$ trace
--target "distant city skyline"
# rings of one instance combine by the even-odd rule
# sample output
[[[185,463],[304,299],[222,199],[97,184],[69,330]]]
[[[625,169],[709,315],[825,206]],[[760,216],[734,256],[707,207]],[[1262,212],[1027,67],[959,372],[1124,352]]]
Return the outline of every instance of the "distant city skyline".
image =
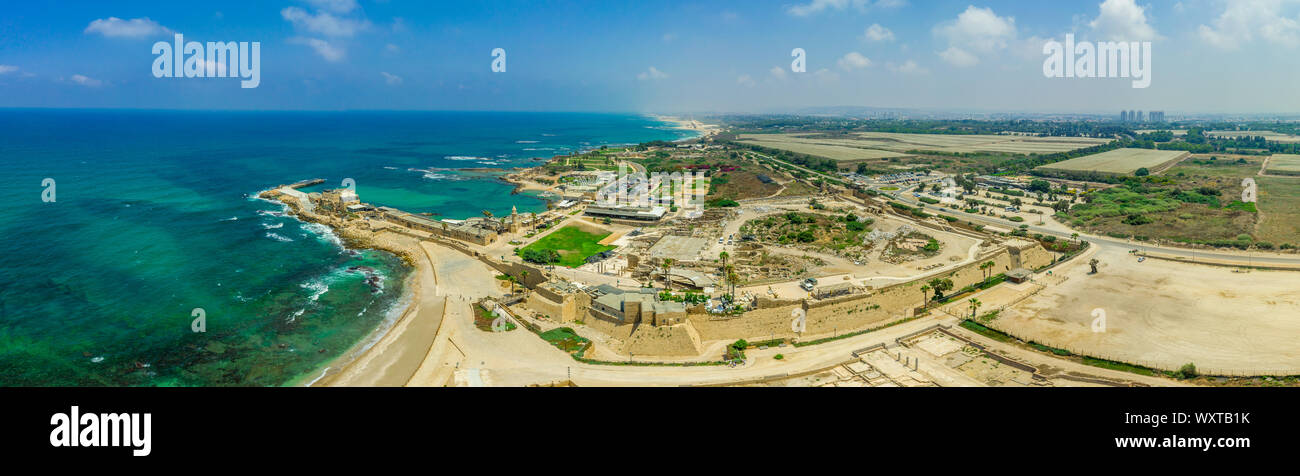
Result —
[[[408,2],[397,0],[291,0],[278,2],[66,2],[56,8],[30,3],[9,3],[0,12],[0,107],[322,110],[376,109],[702,113],[769,113],[842,106],[1038,114],[1094,114],[1116,117],[1119,110],[1165,111],[1169,114],[1286,114],[1300,111],[1300,91],[1293,86],[1300,70],[1300,0],[1076,0],[1045,2],[1002,0],[826,0],[662,2]],[[151,45],[178,35],[192,42],[260,42],[260,85],[247,89],[229,79],[153,77]],[[1086,42],[1150,42],[1152,54],[1150,87],[1135,90],[1125,78],[1044,77],[1044,46],[1048,41],[1063,41],[1069,33]],[[806,71],[792,71],[792,49],[806,51]],[[495,48],[504,50],[503,72],[493,72]]]

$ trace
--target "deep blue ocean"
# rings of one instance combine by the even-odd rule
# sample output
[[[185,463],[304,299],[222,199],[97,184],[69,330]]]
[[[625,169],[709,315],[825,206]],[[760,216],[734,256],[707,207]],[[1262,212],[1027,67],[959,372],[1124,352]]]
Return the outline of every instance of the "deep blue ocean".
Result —
[[[499,215],[518,205],[520,211],[544,211],[546,202],[535,196],[509,194],[513,187],[488,174],[458,169],[530,166],[539,159],[601,145],[678,139],[692,134],[644,116],[565,113],[397,112],[210,112],[0,109],[0,234],[6,243],[0,282],[0,386],[106,385],[115,386],[282,385],[307,381],[325,365],[372,335],[401,311],[407,267],[387,252],[345,249],[327,229],[283,216],[282,206],[250,197],[274,185],[321,177],[331,187],[350,177],[363,201],[454,218],[475,216],[485,209]],[[191,330],[194,309],[204,310],[206,333]],[[383,278],[378,291],[364,282],[367,271]],[[53,202],[49,198],[46,179],[53,179]]]

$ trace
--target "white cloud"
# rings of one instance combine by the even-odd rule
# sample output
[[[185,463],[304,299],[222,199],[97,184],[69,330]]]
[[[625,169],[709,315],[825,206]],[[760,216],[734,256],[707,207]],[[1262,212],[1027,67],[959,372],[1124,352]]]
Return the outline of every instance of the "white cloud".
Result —
[[[73,82],[80,85],[90,87],[97,87],[102,85],[102,81],[97,79],[90,78],[86,76],[79,74],[73,74],[69,79]]]
[[[955,20],[942,23],[933,28],[936,36],[947,40],[950,48],[938,54],[946,61],[956,66],[971,66],[979,63],[979,56],[993,53],[1006,48],[1009,43],[1018,36],[1014,17],[1000,17],[990,8],[981,8],[969,6]]]
[[[288,39],[290,43],[310,46],[315,52],[328,61],[335,62],[340,61],[345,55],[345,51],[337,47],[322,39],[312,38],[297,37]]]
[[[769,70],[770,74],[775,78],[779,80],[783,80],[787,78],[787,73],[786,69],[779,66],[775,66]]]
[[[895,35],[891,30],[878,24],[873,24],[865,30],[863,37],[865,40],[875,42],[891,42],[895,40]]]
[[[637,76],[637,79],[642,81],[649,80],[659,80],[668,78],[668,75],[659,70],[652,66],[647,69],[647,71],[639,73]]]
[[[1212,22],[1214,26],[1200,25],[1198,31],[1200,38],[1209,45],[1225,50],[1234,50],[1245,44],[1253,42],[1257,36],[1264,41],[1277,45],[1292,48],[1300,45],[1300,17],[1294,18],[1287,17],[1287,9],[1294,13],[1294,9],[1289,8],[1300,4],[1300,0],[1235,0],[1225,3],[1224,12]]]
[[[857,52],[850,52],[839,59],[837,63],[840,68],[847,71],[866,68],[871,66],[873,63],[870,59]]]
[[[1135,0],[1105,0],[1099,7],[1100,11],[1099,16],[1088,24],[1103,39],[1115,41],[1150,41],[1158,37],[1155,29],[1148,24],[1145,7],[1137,5]]]
[[[809,16],[829,9],[836,10],[841,10],[849,6],[849,0],[812,0],[811,3],[795,5],[788,7],[787,12],[792,15],[799,16]]]
[[[358,6],[355,0],[305,0],[306,3],[318,9],[328,11],[335,13],[347,13],[357,8]]]
[[[748,74],[741,74],[737,79],[737,83],[741,85],[752,87],[756,84],[755,80]]]
[[[3,75],[19,71],[19,69],[17,66],[7,65],[0,65],[0,75]]]
[[[835,82],[839,80],[839,74],[824,68],[822,68],[813,73],[814,77],[821,83],[826,84]]]
[[[952,47],[938,54],[946,62],[955,66],[962,67],[976,66],[979,62],[979,58],[973,54],[957,47]]]
[[[347,18],[342,18],[325,11],[318,11],[314,15],[299,7],[287,7],[281,11],[281,17],[290,22],[297,28],[331,37],[352,37],[358,32],[368,29],[370,25],[369,21]]]
[[[928,73],[928,70],[922,67],[913,60],[908,60],[901,65],[897,65],[891,62],[886,64],[886,68],[892,72],[906,74],[924,74]]]
[[[896,8],[907,4],[905,0],[813,0],[804,4],[798,4],[787,7],[786,11],[791,15],[803,17],[814,15],[826,11],[839,11],[852,7],[862,11],[875,8]]]
[[[385,82],[389,85],[398,85],[403,82],[403,78],[399,76],[391,74],[387,72],[379,72],[385,78]]]
[[[97,19],[93,21],[83,30],[84,34],[98,33],[106,37],[118,37],[133,38],[170,33],[171,30],[146,17],[127,20],[115,17],[110,17],[106,19]]]

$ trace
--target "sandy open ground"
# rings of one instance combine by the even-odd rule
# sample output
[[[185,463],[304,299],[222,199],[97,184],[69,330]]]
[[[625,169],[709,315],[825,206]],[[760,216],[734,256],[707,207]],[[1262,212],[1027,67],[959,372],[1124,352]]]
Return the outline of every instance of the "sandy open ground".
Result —
[[[1050,284],[1042,292],[1002,312],[991,325],[1021,338],[1091,356],[1173,370],[1193,362],[1201,373],[1228,375],[1287,375],[1300,373],[1300,273],[1289,271],[1234,272],[1233,268],[1189,264],[1151,259],[1141,263],[1122,249],[1112,248],[1095,253],[1102,264],[1097,275],[1090,275],[1086,256],[1053,271],[1057,278],[1066,278],[1062,284]],[[1095,333],[1091,329],[1096,308],[1106,313],[1105,332]]]

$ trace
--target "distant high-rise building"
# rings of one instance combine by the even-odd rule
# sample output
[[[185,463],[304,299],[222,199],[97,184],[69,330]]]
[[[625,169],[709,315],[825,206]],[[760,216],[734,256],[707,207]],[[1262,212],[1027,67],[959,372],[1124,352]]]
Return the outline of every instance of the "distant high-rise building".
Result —
[[[1129,119],[1128,111],[1126,110],[1122,110],[1120,114],[1120,121],[1123,122],[1127,122]]]
[[[1135,122],[1145,122],[1144,117],[1144,112],[1140,110],[1135,113],[1137,114],[1136,115]]]

